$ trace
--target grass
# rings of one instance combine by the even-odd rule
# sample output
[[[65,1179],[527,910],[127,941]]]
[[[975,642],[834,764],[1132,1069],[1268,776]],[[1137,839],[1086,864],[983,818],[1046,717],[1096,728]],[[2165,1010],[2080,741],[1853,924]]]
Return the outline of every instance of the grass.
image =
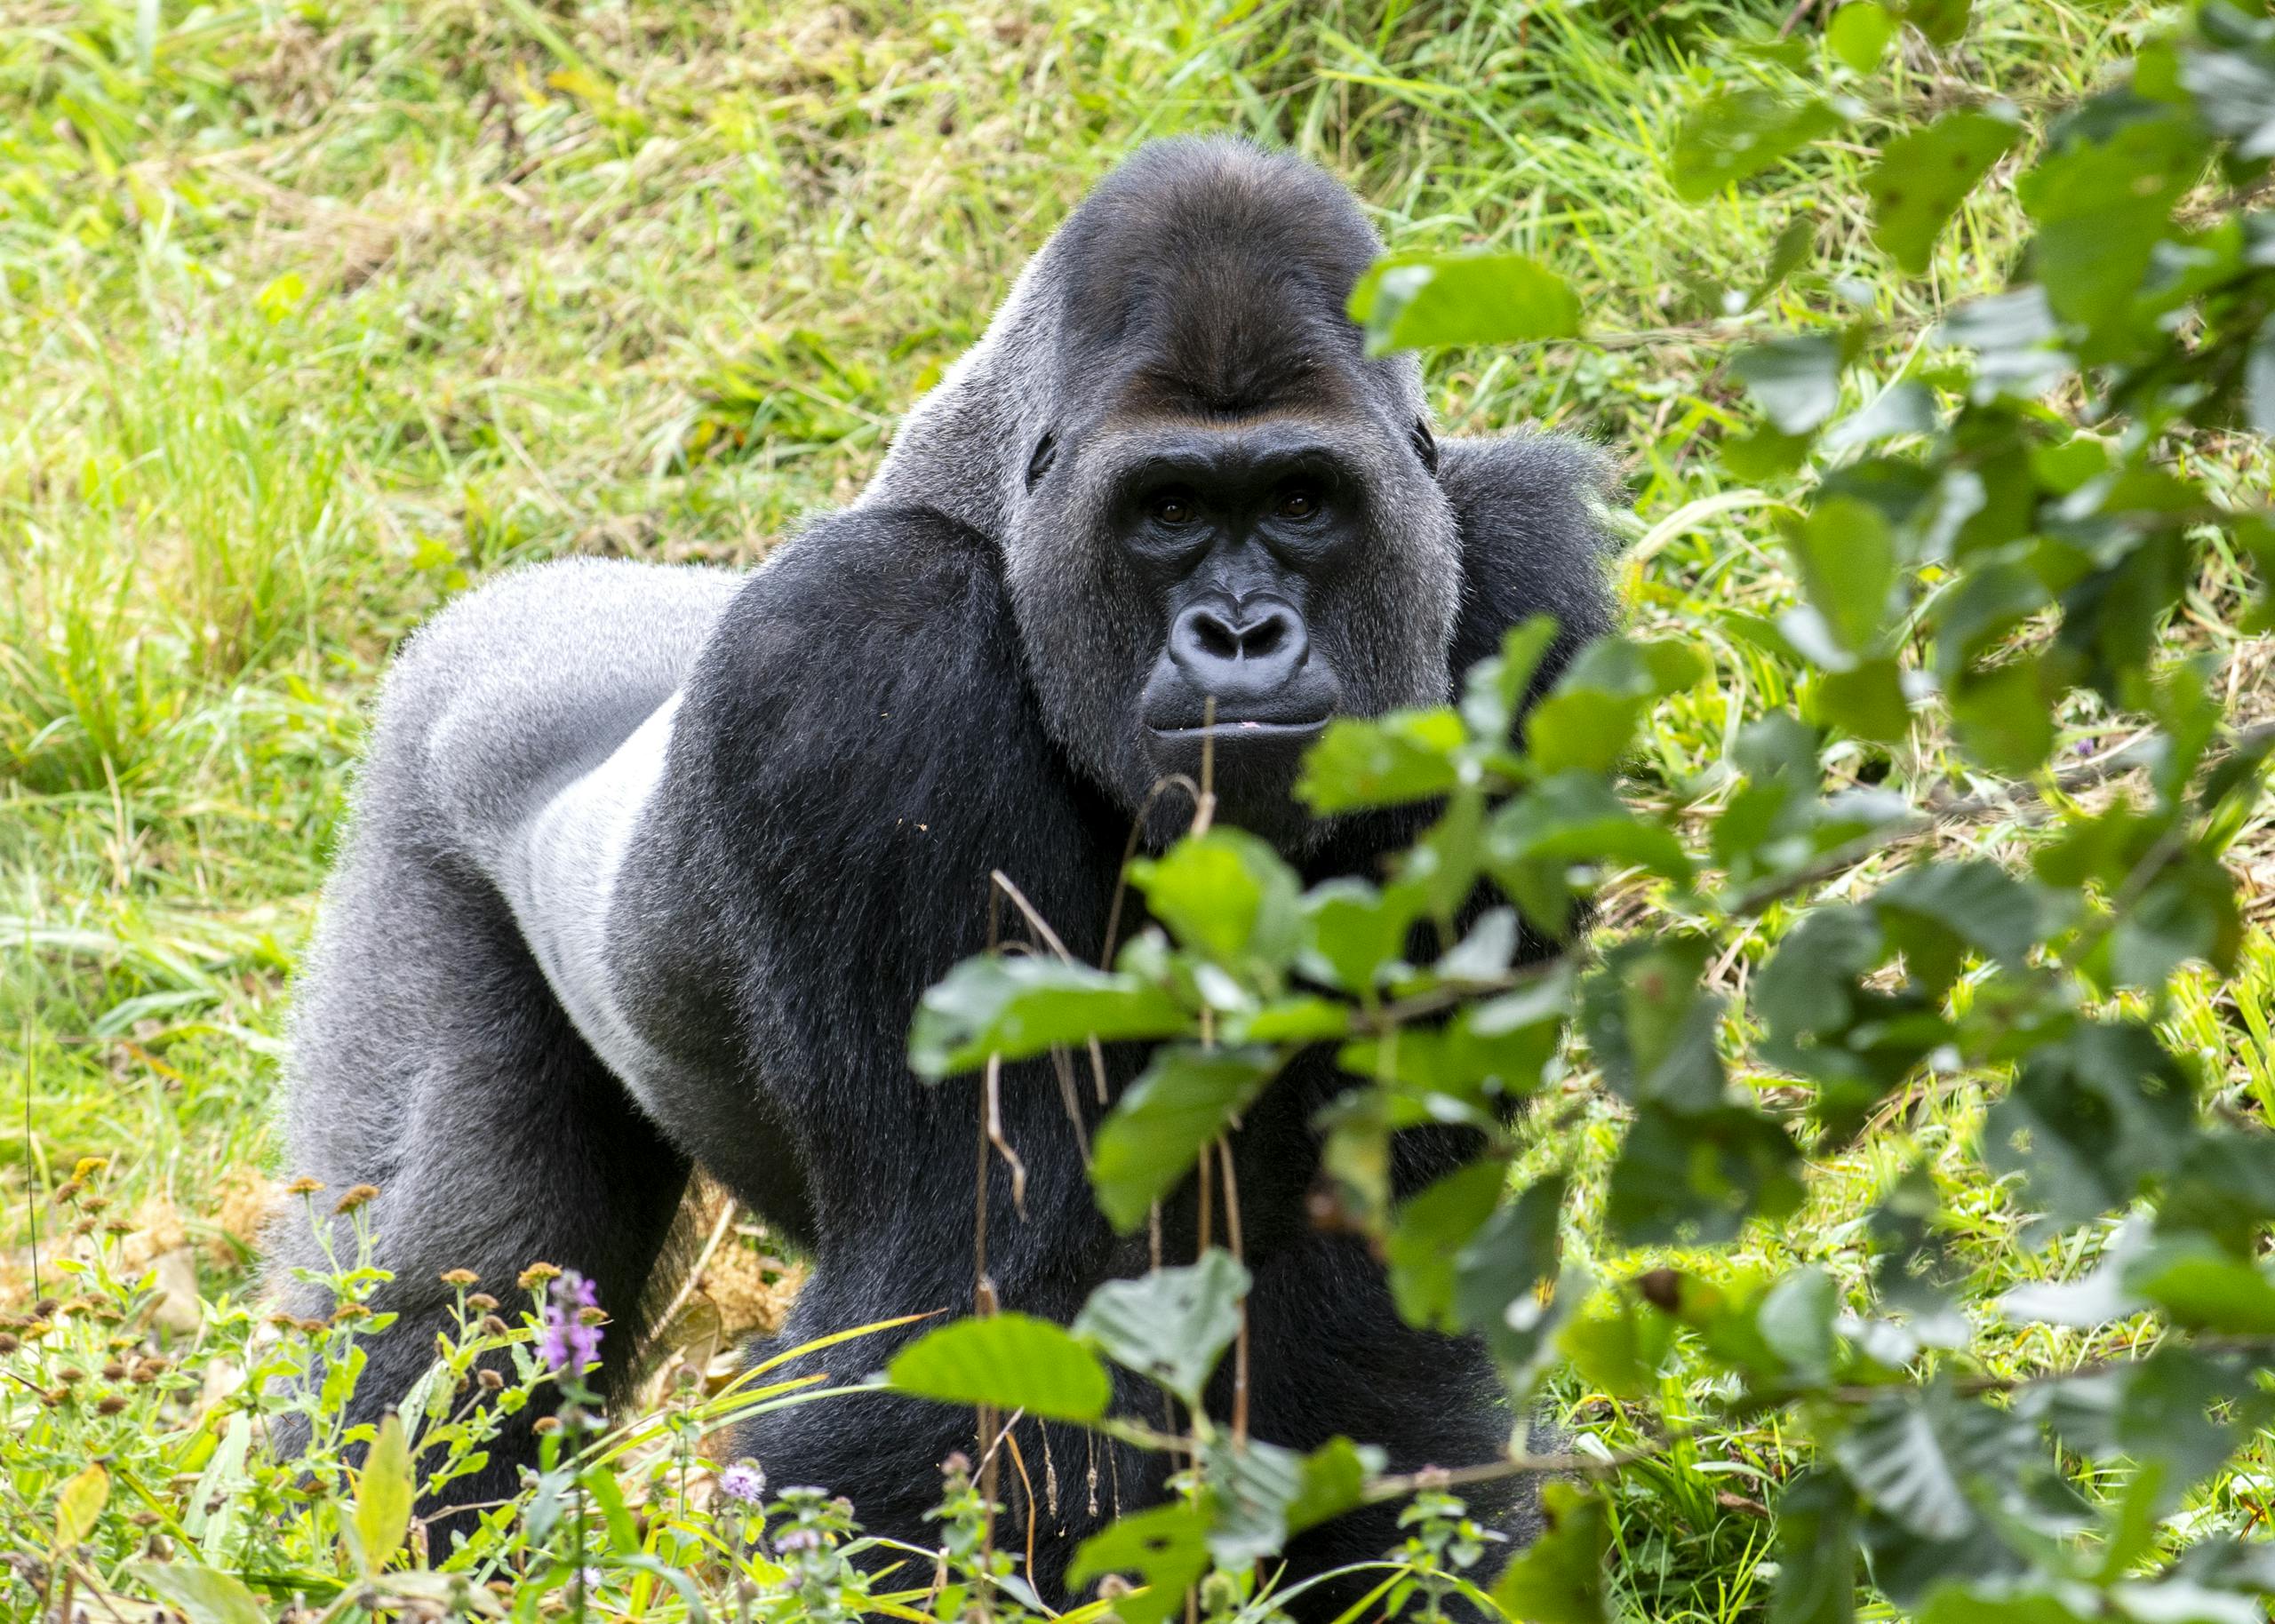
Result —
[[[1715,691],[1676,703],[1637,772],[1640,792],[1712,769],[1740,720],[1787,694],[1743,626],[1791,600],[1762,491],[1734,485],[1699,442],[1736,415],[1717,365],[1734,332],[1861,303],[1887,325],[1880,357],[1901,357],[1951,301],[2001,283],[2017,250],[2020,215],[2002,179],[1968,205],[1924,280],[1904,283],[1870,245],[1855,183],[1871,148],[1832,142],[1726,200],[1680,203],[1663,169],[1675,114],[1724,52],[1776,36],[1785,0],[1493,0],[1473,6],[1274,1],[771,6],[723,0],[145,6],[26,0],[0,18],[0,1035],[22,1127],[0,1138],[0,1293],[29,1291],[28,1222],[79,1156],[113,1156],[112,1193],[148,1254],[188,1252],[210,1297],[243,1288],[262,1177],[279,1173],[270,1116],[290,976],[344,809],[365,701],[395,641],[454,590],[512,562],[574,552],[749,563],[800,520],[855,492],[902,410],[978,332],[1022,259],[1093,179],[1150,135],[1229,128],[1296,145],[1353,183],[1394,248],[1480,243],[1537,253],[1575,281],[1602,343],[1435,356],[1430,376],[1449,430],[1543,424],[1598,437],[1622,459],[1636,506],[1627,596],[1640,623],[1699,641],[1717,661]],[[1736,1432],[1672,1453],[1622,1500],[1618,1549],[1628,1602],[1655,1620],[1751,1617],[1764,1596],[1758,1501],[1776,1440]],[[2153,14],[2147,4],[1985,0],[1965,53],[1895,70],[1932,90],[1936,74],[2042,110],[2095,82]],[[2275,846],[2262,820],[2236,849],[2257,926],[2241,975],[2183,986],[2171,1017],[2229,1105],[2275,1113]],[[1808,1210],[1757,1239],[1760,1262],[1808,1258],[1860,1281],[1856,1219],[1890,1176],[1973,1134],[1979,1094],[1931,1088],[1818,1178]],[[2232,637],[2239,572],[2215,564],[2174,643],[2217,654],[2248,710],[2275,650]],[[2075,1265],[2031,1249],[2004,1191],[1952,1183],[1977,1269],[2020,1280]],[[2268,1467],[2247,1457],[2191,1511],[2208,1526],[2252,1527],[2270,1516]],[[1778,237],[1791,220],[1814,223],[1805,266],[1740,316]],[[2086,1357],[2086,1338],[2026,1346],[1988,1341],[2018,1365]],[[1574,1417],[1616,1445],[1624,1422],[1608,1404],[1570,1393]],[[1894,767],[1922,784],[1943,766],[1926,737]],[[2236,482],[2265,479],[2264,458],[2228,447]],[[2014,831],[1993,825],[1948,838],[2010,850]],[[1767,934],[1724,971],[1741,982]]]

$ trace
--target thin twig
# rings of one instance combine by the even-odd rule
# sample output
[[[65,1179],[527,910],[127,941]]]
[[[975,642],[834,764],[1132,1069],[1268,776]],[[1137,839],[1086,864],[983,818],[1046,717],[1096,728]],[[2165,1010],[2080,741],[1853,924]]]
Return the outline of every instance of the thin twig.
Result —
[[[1250,1335],[1248,1296],[1243,1295],[1237,1305],[1238,1320],[1234,1347],[1233,1393],[1231,1423],[1234,1449],[1243,1449],[1248,1442],[1249,1422]],[[1217,1155],[1223,1175],[1225,1222],[1229,1248],[1235,1260],[1244,1263],[1244,1248],[1237,1180],[1229,1141],[1222,1136],[1217,1141]]]
[[[659,1329],[667,1326],[697,1288],[705,1270],[729,1231],[738,1210],[737,1200],[730,1197],[726,1201],[717,1222],[670,1302],[651,1323]]]
[[[983,1091],[986,1144],[993,1146],[1011,1170],[1013,1199],[1016,1210],[1023,1219],[1026,1173],[1024,1163],[1003,1133],[1001,1098],[1002,1055],[991,1053],[986,1063]],[[985,1183],[984,1150],[981,1177]]]

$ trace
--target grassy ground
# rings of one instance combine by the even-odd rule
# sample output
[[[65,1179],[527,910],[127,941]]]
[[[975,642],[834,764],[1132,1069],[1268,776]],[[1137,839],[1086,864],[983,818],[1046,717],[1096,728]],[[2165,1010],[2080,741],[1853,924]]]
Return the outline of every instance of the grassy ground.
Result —
[[[1856,299],[1889,321],[1898,356],[1944,303],[2002,280],[2018,219],[2003,185],[1970,204],[1925,281],[1901,284],[1868,244],[1853,182],[1872,152],[1832,144],[1730,201],[1679,203],[1662,169],[1675,112],[1732,40],[1775,36],[1785,0],[1499,0],[1461,5],[1273,3],[773,6],[693,0],[206,6],[20,1],[0,13],[0,1039],[21,1128],[0,1137],[9,1289],[26,1285],[31,1201],[87,1153],[116,1158],[115,1191],[156,1254],[186,1247],[211,1295],[240,1286],[262,1177],[277,1172],[269,1112],[289,980],[341,814],[364,701],[394,641],[453,590],[510,562],[574,552],[750,561],[798,521],[857,490],[900,411],[978,332],[1020,262],[1087,185],[1148,135],[1229,128],[1295,144],[1354,183],[1395,248],[1485,243],[1538,254],[1576,280],[1603,345],[1438,356],[1432,373],[1450,429],[1546,424],[1600,437],[1629,469],[1637,516],[1628,586],[1636,615],[1707,645],[1722,681],[1656,741],[1645,786],[1711,768],[1732,729],[1784,681],[1731,627],[1788,601],[1760,491],[1730,485],[1697,440],[1732,412],[1715,368],[1730,330]],[[1653,1618],[1736,1617],[1760,1604],[1756,1467],[1776,1440],[1739,1435],[1666,1460],[1656,1498],[1624,1506],[1622,1567],[1634,1604]],[[2144,4],[1984,0],[1972,47],[1940,71],[2042,108],[2092,83],[2151,13]],[[2261,929],[2235,982],[2184,990],[2177,1018],[2232,1105],[2275,1115],[2275,840],[2260,829],[2238,848]],[[1856,1276],[1851,1223],[1890,1173],[1971,1133],[1976,1097],[1931,1091],[1820,1182],[1809,1211],[1760,1244]],[[2215,568],[2178,640],[2220,654],[2247,710],[2271,651],[2231,638],[2238,580]],[[1999,1190],[1952,1188],[1990,1271],[2025,1278],[2063,1263],[2025,1248]],[[1716,328],[1726,290],[1751,291],[1790,220],[1814,222],[1811,258],[1755,314]],[[2200,1517],[2238,1527],[2266,1516],[2275,1484],[2249,1468],[2204,1494]],[[1575,1414],[1615,1433],[1619,1419],[1575,1393]],[[2008,1349],[2018,1361],[2079,1357],[2068,1345]],[[1926,740],[1897,767],[1924,776],[1938,760]]]

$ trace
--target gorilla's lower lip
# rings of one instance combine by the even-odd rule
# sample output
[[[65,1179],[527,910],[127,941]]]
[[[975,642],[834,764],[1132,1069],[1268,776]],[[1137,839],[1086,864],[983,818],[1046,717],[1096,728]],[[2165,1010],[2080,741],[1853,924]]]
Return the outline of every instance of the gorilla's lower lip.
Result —
[[[1324,731],[1329,719],[1323,717],[1313,720],[1297,722],[1269,721],[1251,720],[1218,721],[1211,725],[1165,728],[1149,726],[1148,730],[1154,738],[1166,742],[1196,741],[1205,738],[1225,740],[1288,739],[1317,735]]]

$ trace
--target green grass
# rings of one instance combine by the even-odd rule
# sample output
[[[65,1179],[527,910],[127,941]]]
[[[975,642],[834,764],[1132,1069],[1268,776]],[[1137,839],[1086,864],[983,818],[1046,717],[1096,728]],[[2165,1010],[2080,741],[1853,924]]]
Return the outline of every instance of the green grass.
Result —
[[[1718,363],[1734,333],[1861,301],[1888,325],[1881,355],[1901,357],[1942,307],[2009,273],[2020,217],[2002,179],[1969,203],[1924,281],[1903,283],[1870,245],[1855,183],[1872,153],[1836,142],[1708,205],[1679,203],[1662,166],[1677,111],[1735,44],[1774,39],[1786,0],[1621,0],[1541,4],[1136,4],[770,6],[657,0],[147,7],[32,0],[0,19],[0,1041],[25,1126],[0,1136],[6,1288],[24,1287],[28,1215],[80,1155],[111,1155],[119,1207],[199,1241],[210,1293],[243,1282],[243,1174],[277,1167],[269,1116],[289,983],[346,800],[364,705],[393,642],[452,591],[510,562],[575,552],[750,562],[807,513],[850,498],[882,452],[895,418],[978,332],[1019,264],[1088,185],[1150,135],[1229,128],[1296,145],[1353,182],[1393,248],[1481,243],[1540,255],[1582,289],[1591,329],[1614,341],[1436,356],[1431,374],[1450,430],[1545,424],[1600,438],[1628,470],[1640,545],[1624,579],[1636,619],[1698,641],[1717,661],[1715,689],[1677,702],[1637,774],[1642,794],[1712,769],[1739,720],[1785,696],[1785,677],[1731,628],[1791,600],[1762,492],[1732,486],[1698,440],[1736,417]],[[1776,1439],[1712,1434],[1655,1463],[1621,1500],[1624,1584],[1652,1619],[1735,1619],[1761,1606],[1760,1500]],[[2043,109],[2095,83],[2152,14],[2147,4],[1984,0],[1967,52],[1931,70]],[[2235,981],[2184,987],[2173,1018],[2229,1106],[2275,1113],[2275,842],[2262,822],[2238,846],[2260,927]],[[1958,1087],[1921,1091],[1818,1180],[1809,1209],[1758,1240],[1762,1262],[1811,1259],[1861,1281],[1856,1219],[1888,1177],[1967,1140],[1982,1102]],[[2222,656],[2247,712],[2275,651],[2233,637],[2240,572],[2215,564],[2175,642]],[[2036,1278],[2075,1263],[2031,1250],[2003,1191],[1952,1184],[1975,1263],[1994,1279]],[[1725,290],[1753,290],[1781,228],[1814,221],[1809,259],[1752,313],[1718,322]],[[2239,1529],[2269,1515],[2268,1469],[2247,1456],[2191,1514]],[[1989,1344],[2021,1367],[2086,1357],[2085,1337]],[[1624,1424],[1608,1402],[1569,1393],[1575,1417],[1616,1445]],[[1943,766],[1926,737],[1894,766],[1921,786]],[[2239,484],[2267,474],[2258,454],[2214,446]],[[2003,851],[2014,833],[1993,826],[1949,837]],[[1742,981],[1767,935],[1723,971]]]

